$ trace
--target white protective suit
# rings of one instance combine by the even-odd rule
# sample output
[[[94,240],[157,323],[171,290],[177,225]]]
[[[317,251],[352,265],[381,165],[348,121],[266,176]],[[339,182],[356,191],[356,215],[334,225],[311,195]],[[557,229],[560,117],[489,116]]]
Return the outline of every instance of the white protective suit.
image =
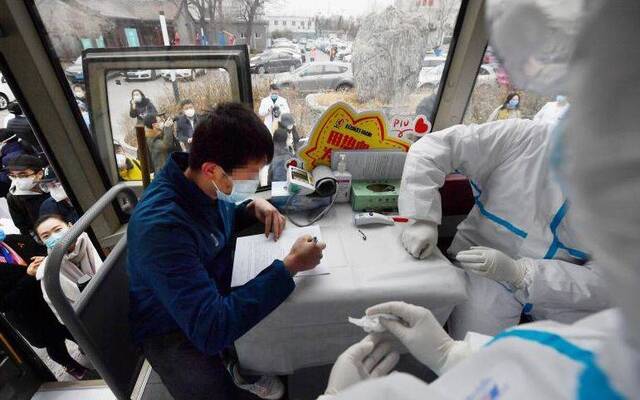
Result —
[[[559,121],[562,116],[566,113],[570,106],[568,102],[563,104],[557,101],[553,101],[545,104],[534,116],[533,120],[537,122],[544,122],[553,124]]]
[[[280,111],[280,115],[290,112],[289,106],[287,101],[284,97],[278,96],[275,102],[274,102],[269,95],[261,100],[260,106],[258,112],[259,116],[264,118],[264,122],[267,127],[272,134],[275,130],[278,125],[273,123],[275,122],[271,111],[271,107],[275,105],[279,107]]]
[[[598,265],[590,261],[586,249],[576,238],[570,206],[549,166],[549,151],[552,140],[552,125],[520,119],[515,119],[477,125],[458,125],[429,135],[412,145],[405,165],[399,200],[400,215],[439,224],[441,220],[441,201],[438,189],[443,185],[446,175],[457,171],[467,176],[471,183],[476,205],[461,224],[449,250],[451,255],[478,245],[498,249],[514,259],[524,259],[527,270],[522,289],[516,290],[508,285],[469,273],[469,301],[456,307],[450,319],[450,330],[454,339],[461,339],[469,331],[492,335],[518,323],[522,312],[529,313],[535,320],[548,319],[570,323],[609,306],[608,293],[598,272]]]
[[[640,106],[640,46],[636,43],[640,33],[640,2],[629,0],[604,3],[576,36],[579,41],[571,63],[571,75],[565,75],[573,103],[565,138],[565,158],[559,169],[573,202],[575,219],[581,235],[593,251],[596,259],[603,260],[602,271],[617,308],[601,312],[570,325],[543,321],[518,326],[497,335],[493,341],[445,372],[434,382],[427,384],[405,374],[398,374],[354,385],[340,393],[336,399],[557,399],[640,399],[640,306],[640,245],[640,134],[635,115]],[[517,36],[511,39],[520,44],[521,51],[532,52]],[[516,20],[512,24],[524,35],[530,35]],[[540,81],[564,81],[560,78]]]

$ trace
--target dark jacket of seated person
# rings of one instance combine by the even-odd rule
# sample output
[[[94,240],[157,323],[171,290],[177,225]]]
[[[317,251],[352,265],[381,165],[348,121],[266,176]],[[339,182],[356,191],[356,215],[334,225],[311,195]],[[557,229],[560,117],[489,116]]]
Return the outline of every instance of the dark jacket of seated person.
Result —
[[[138,344],[150,337],[181,331],[201,352],[213,355],[229,346],[282,303],[296,286],[281,260],[276,260],[257,277],[245,285],[231,291],[232,253],[231,241],[236,219],[246,219],[245,211],[246,203],[240,205],[212,199],[184,176],[188,157],[187,153],[174,153],[146,190],[129,223],[128,230],[128,265],[130,277],[130,316],[134,339]]]
[[[243,203],[239,202],[257,188],[259,171],[273,159],[273,142],[269,131],[253,111],[240,103],[221,103],[203,117],[194,134],[190,153],[173,153],[146,190],[129,221],[128,230],[128,260],[131,328],[135,341],[141,346],[143,354],[176,400],[219,399],[233,398],[235,387],[218,354],[231,345],[283,302],[294,289],[293,274],[319,265],[325,245],[307,234],[299,237],[284,260],[276,260],[256,277],[240,287],[231,289],[233,234],[245,221],[259,221],[265,225],[265,235],[278,238],[285,226],[285,218],[267,200],[259,199]]]

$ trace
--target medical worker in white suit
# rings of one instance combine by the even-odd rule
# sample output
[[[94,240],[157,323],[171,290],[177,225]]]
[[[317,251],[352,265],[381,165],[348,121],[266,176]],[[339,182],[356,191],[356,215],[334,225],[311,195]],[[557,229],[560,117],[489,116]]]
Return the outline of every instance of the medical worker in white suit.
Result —
[[[640,4],[635,1],[584,2],[586,16],[577,27],[570,22],[552,18],[561,6],[558,2],[547,8],[531,0],[500,4],[501,15],[490,14],[492,41],[504,59],[508,70],[516,83],[548,93],[551,88],[565,89],[574,101],[566,128],[558,133],[558,142],[551,153],[558,156],[553,164],[571,199],[577,235],[591,251],[594,263],[598,263],[615,307],[586,317],[572,324],[546,320],[520,325],[491,336],[469,333],[464,340],[454,340],[439,325],[428,309],[400,302],[387,303],[371,307],[366,313],[392,313],[402,321],[383,320],[383,324],[416,358],[440,376],[429,384],[407,374],[397,373],[374,379],[389,372],[397,357],[386,338],[369,336],[347,350],[336,360],[324,398],[344,399],[634,399],[640,396],[640,205],[640,130],[633,115],[640,107],[640,47],[636,44],[640,33]],[[550,46],[548,38],[534,34],[554,30],[568,33],[557,46]],[[546,49],[557,50],[565,46],[571,62],[543,54]],[[528,37],[535,37],[539,47],[526,42]],[[570,37],[575,41],[573,47],[567,46]]]

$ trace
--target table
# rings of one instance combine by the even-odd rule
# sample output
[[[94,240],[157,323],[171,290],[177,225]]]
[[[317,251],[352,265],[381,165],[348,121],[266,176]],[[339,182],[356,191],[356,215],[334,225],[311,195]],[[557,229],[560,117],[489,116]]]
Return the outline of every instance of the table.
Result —
[[[324,258],[332,273],[328,275],[296,278],[296,289],[284,303],[235,343],[240,363],[244,370],[256,373],[288,375],[299,369],[333,363],[339,354],[364,336],[364,331],[346,321],[348,316],[361,317],[369,306],[387,301],[400,300],[430,308],[441,323],[445,322],[455,305],[464,301],[467,296],[463,272],[451,264],[438,250],[425,260],[414,260],[403,248],[401,242],[401,232],[407,224],[397,223],[393,226],[374,226],[360,227],[367,237],[366,242],[353,223],[353,212],[347,204],[338,204],[319,222],[323,239],[327,244]]]

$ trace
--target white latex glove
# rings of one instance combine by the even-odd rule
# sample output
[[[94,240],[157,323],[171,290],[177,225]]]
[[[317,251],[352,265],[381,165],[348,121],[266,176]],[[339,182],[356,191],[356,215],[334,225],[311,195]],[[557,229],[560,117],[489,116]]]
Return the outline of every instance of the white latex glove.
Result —
[[[383,313],[391,314],[399,317],[401,321],[381,319],[380,322],[388,331],[399,339],[416,359],[440,375],[457,363],[469,356],[472,352],[470,345],[464,341],[454,341],[445,331],[433,315],[431,311],[425,308],[402,302],[388,302],[371,307],[365,311],[367,315],[371,315]]]
[[[526,271],[526,267],[524,263],[519,260],[515,260],[498,250],[481,246],[473,246],[470,250],[462,251],[456,255],[456,259],[466,271],[470,272],[498,281],[510,283],[518,289],[522,288]]]
[[[399,354],[392,350],[392,346],[389,340],[384,340],[382,335],[374,334],[365,337],[364,339],[350,347],[338,357],[331,371],[327,388],[324,394],[333,395],[363,380],[386,375],[393,370],[399,359]]]
[[[437,224],[426,221],[417,221],[412,225],[408,226],[404,231],[402,235],[402,239],[403,245],[408,252],[415,258],[424,259],[431,255],[437,243],[438,235]]]

